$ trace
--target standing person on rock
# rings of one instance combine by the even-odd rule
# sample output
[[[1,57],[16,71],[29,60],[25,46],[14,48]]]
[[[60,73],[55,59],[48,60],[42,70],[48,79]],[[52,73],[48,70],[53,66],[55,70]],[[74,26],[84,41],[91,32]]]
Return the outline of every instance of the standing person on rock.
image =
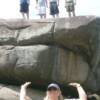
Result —
[[[49,0],[50,8],[50,15],[54,16],[53,17],[53,18],[58,17],[59,17],[59,7],[58,9],[59,4],[59,0]]]
[[[48,85],[46,95],[44,98],[44,100],[64,100],[59,86],[57,85],[58,84],[52,83]],[[76,83],[72,83],[69,85],[76,87],[78,91],[79,95],[79,100],[87,100],[87,96],[84,90],[81,86],[80,84]],[[21,86],[20,96],[20,100],[28,100],[27,97],[26,88],[27,90],[28,85],[32,84],[30,83],[32,82],[27,82]],[[66,89],[66,91],[67,91],[67,90]]]
[[[76,0],[65,0],[65,7],[68,13],[69,17],[71,17],[71,12],[73,16],[77,16],[75,14],[75,10]]]
[[[29,20],[29,8],[30,0],[20,0],[20,11],[24,19],[26,19],[27,16],[27,20],[28,18]],[[26,15],[26,16],[25,16],[25,15]]]
[[[36,8],[38,8],[40,17],[42,20],[42,18],[46,18],[46,7],[48,7],[47,4],[47,0],[36,0],[36,6],[37,4]]]

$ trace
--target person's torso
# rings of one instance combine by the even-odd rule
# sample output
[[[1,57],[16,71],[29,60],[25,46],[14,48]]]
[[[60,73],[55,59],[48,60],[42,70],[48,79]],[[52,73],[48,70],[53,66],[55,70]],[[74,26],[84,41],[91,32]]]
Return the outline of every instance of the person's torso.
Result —
[[[45,6],[46,5],[46,1],[44,0],[38,0],[39,6]]]
[[[57,2],[57,0],[50,0],[50,2]]]
[[[20,0],[20,3],[29,3],[29,0]]]
[[[69,2],[73,3],[75,1],[73,0],[66,0],[66,2],[68,2],[71,3]]]

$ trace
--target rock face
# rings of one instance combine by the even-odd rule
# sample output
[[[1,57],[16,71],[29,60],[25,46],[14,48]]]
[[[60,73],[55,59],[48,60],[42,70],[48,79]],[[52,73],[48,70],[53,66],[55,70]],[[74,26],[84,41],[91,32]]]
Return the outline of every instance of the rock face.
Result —
[[[65,18],[59,19],[35,20],[30,21],[20,20],[0,20],[0,82],[4,81],[9,82],[13,84],[14,83],[20,82],[21,83],[27,81],[32,81],[32,83],[39,86],[43,86],[51,82],[57,82],[63,85],[63,86],[69,82],[79,82],[85,86],[88,89],[92,91],[99,91],[100,89],[100,83],[99,85],[100,79],[100,68],[99,66],[100,58],[99,54],[100,50],[100,18],[95,17],[91,16],[80,16],[82,17]]]

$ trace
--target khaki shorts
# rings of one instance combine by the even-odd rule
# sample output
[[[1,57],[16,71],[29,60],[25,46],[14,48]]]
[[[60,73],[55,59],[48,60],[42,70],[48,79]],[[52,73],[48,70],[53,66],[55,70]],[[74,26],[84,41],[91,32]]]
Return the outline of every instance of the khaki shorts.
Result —
[[[75,7],[73,6],[75,6],[73,2],[66,2],[66,5],[65,6],[67,11],[69,12],[73,12],[75,9]]]

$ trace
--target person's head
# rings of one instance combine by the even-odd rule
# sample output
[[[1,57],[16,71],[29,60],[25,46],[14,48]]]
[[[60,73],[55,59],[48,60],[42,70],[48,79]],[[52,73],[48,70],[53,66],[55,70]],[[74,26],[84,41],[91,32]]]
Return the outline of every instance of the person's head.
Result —
[[[47,93],[45,99],[46,100],[63,100],[63,99],[60,88],[57,84],[53,83],[52,83],[48,85],[47,89]]]

